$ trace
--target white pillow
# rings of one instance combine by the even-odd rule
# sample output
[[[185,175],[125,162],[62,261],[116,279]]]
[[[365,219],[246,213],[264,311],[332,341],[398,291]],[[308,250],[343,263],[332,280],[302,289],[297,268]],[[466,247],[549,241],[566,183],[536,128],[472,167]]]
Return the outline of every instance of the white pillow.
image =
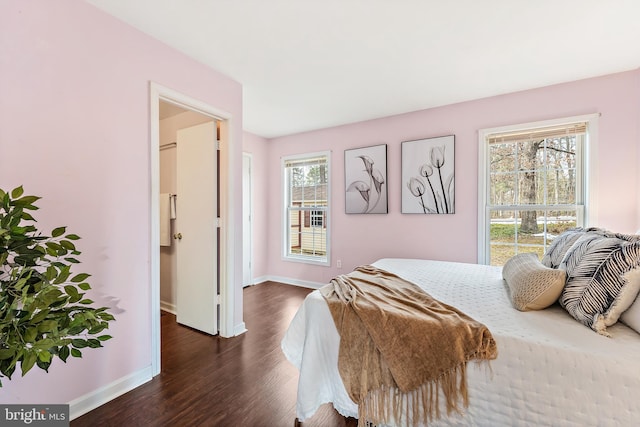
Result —
[[[633,329],[640,334],[640,298],[636,298],[635,300],[627,310],[623,312],[620,317],[620,321]],[[640,268],[636,268],[628,272],[624,276],[627,281],[636,283],[640,282]]]

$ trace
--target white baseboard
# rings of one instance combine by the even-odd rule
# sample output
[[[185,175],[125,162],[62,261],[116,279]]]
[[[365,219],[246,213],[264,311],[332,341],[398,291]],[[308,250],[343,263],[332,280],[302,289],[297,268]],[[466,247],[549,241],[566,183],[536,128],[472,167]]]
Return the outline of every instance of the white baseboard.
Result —
[[[288,278],[284,277],[276,276],[260,276],[252,280],[252,285],[255,285],[269,281],[273,281],[291,285],[309,288],[318,289],[327,283],[321,283]]]
[[[272,281],[292,285],[308,288],[314,289],[318,289],[327,283],[321,283],[301,280],[299,279],[293,279],[284,277],[276,276],[266,276],[266,279],[263,281]]]
[[[234,336],[237,336],[247,332],[246,325],[244,322],[239,323],[241,324],[237,324],[234,328]]]
[[[160,306],[161,310],[168,312],[175,315],[177,313],[177,309],[175,304],[169,303],[164,301],[160,301]]]
[[[251,282],[253,286],[254,285],[259,284],[269,280],[268,276],[262,276],[254,278],[253,278]]]
[[[69,402],[70,418],[72,420],[79,417],[100,406],[128,392],[152,379],[152,367],[150,366],[120,379]]]

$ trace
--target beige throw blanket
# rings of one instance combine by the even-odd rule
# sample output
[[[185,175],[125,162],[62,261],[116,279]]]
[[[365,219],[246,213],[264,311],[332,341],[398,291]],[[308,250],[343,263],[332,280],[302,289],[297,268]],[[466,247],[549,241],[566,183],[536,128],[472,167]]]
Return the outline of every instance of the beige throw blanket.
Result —
[[[437,301],[417,286],[391,273],[369,266],[361,266],[348,275],[338,276],[320,290],[328,305],[341,338],[340,342],[338,367],[346,389],[353,401],[359,405],[359,425],[387,423],[416,426],[440,417],[438,396],[441,391],[446,401],[446,412],[460,411],[460,401],[466,407],[468,403],[466,383],[466,362],[473,359],[495,359],[497,355],[496,343],[486,327],[453,307]]]

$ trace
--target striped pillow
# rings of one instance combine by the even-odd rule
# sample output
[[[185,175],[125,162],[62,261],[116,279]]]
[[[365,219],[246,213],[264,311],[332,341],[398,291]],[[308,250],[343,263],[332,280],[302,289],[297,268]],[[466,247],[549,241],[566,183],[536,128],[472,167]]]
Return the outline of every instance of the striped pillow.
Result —
[[[640,265],[640,241],[633,239],[626,239],[623,235],[599,232],[589,232],[579,238],[566,253],[559,267],[567,272],[567,282],[559,300],[561,305],[576,319],[601,334],[608,335],[605,328],[617,322],[621,314],[632,304],[640,289],[640,281],[629,281],[624,275]]]
[[[586,230],[580,227],[576,227],[567,230],[555,238],[546,251],[541,261],[544,266],[551,268],[558,268],[567,251],[580,236],[586,234]]]

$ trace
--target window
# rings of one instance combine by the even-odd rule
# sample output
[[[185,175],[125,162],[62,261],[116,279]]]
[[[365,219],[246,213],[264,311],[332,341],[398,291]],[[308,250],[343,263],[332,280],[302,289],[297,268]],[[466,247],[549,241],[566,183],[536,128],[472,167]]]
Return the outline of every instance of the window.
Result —
[[[320,210],[312,210],[309,215],[310,217],[310,226],[313,227],[318,227],[322,228],[324,223],[324,212]]]
[[[329,152],[283,158],[284,206],[284,258],[288,260],[316,263],[329,265],[328,225],[329,221]]]
[[[571,227],[585,226],[592,210],[595,195],[588,191],[590,183],[588,170],[594,166],[588,154],[594,147],[597,124],[597,115],[591,115],[574,118],[480,131],[481,150],[479,169],[479,263],[495,265],[503,265],[509,258],[518,253],[533,252],[541,259],[554,237]]]

